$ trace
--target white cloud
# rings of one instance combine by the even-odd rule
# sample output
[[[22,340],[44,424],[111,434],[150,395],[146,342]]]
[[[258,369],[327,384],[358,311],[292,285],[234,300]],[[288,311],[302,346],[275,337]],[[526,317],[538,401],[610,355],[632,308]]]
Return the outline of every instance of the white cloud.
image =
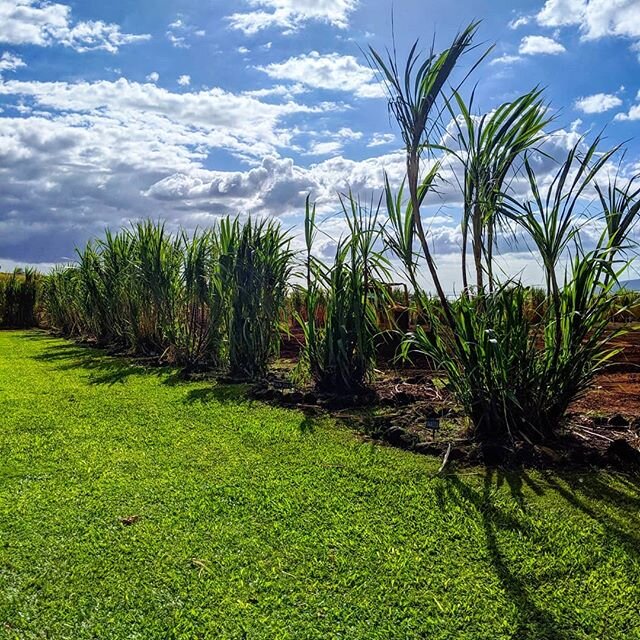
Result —
[[[24,62],[22,58],[9,52],[4,52],[0,58],[0,74],[5,71],[14,71],[19,68],[26,67],[26,63]]]
[[[359,131],[355,131],[348,127],[342,127],[337,131],[336,136],[339,138],[346,140],[358,140],[363,137],[363,133]]]
[[[548,0],[540,11],[536,16],[536,20],[540,25],[550,27],[557,27],[578,24],[583,19],[587,3],[585,0]]]
[[[127,225],[129,220],[153,215],[167,220],[171,226],[207,226],[220,214],[251,210],[276,215],[300,210],[306,194],[316,183],[290,161],[269,162],[262,159],[277,156],[278,149],[291,149],[295,128],[287,129],[286,117],[306,113],[325,113],[331,105],[308,107],[289,101],[279,104],[262,102],[254,97],[232,94],[219,89],[189,93],[171,93],[152,84],[140,84],[121,79],[114,82],[78,83],[0,82],[0,94],[6,104],[13,95],[20,110],[15,116],[4,114],[0,121],[0,255],[1,261],[58,262],[73,256],[73,247],[106,228]],[[254,164],[257,172],[210,172],[202,167],[212,149],[222,149]],[[218,176],[217,187],[205,192],[189,185],[213,181],[213,176]],[[346,127],[341,133],[344,140],[359,135]],[[267,172],[258,190],[251,185]]]
[[[250,53],[250,51],[247,47],[243,46],[241,46],[237,48],[237,50],[240,54],[245,55],[249,53]]]
[[[180,86],[186,86],[190,85],[191,81],[191,79],[190,75],[181,75],[178,79],[177,81]]]
[[[123,79],[108,83],[0,83],[0,94],[17,96],[28,105],[34,104],[38,112],[0,119],[0,258],[17,262],[56,262],[73,256],[73,247],[108,227],[117,228],[149,215],[166,221],[171,229],[205,227],[227,212],[285,217],[287,226],[299,224],[306,194],[312,194],[323,216],[337,211],[336,193],[351,189],[365,201],[381,192],[386,170],[393,185],[398,185],[405,174],[405,156],[401,150],[357,161],[337,155],[305,167],[277,154],[291,148],[292,132],[285,130],[287,114],[305,113],[303,106],[293,103],[273,104],[219,90],[175,94],[150,84],[136,84]],[[457,212],[459,189],[452,166],[444,165],[438,194],[429,194],[425,209],[425,221],[440,264],[446,263],[445,254],[459,251],[460,227],[448,214]],[[219,148],[239,153],[252,161],[243,171],[213,171],[203,167],[210,150]],[[338,154],[336,144],[365,138],[358,131],[345,127],[336,131],[334,140],[317,139],[318,152]],[[556,157],[578,138],[579,132],[559,132],[544,145],[544,151]],[[535,165],[543,182],[557,166],[542,155]],[[323,223],[323,229],[336,238],[344,228],[338,216]],[[513,182],[518,194],[526,193],[526,179]],[[331,252],[330,242],[321,251]]]
[[[386,145],[391,144],[395,141],[395,135],[388,133],[374,133],[367,145],[367,147],[373,147]]]
[[[182,48],[186,49],[190,48],[190,44],[186,43],[186,38],[183,36],[178,36],[171,31],[167,31],[166,35],[168,39],[175,48]]]
[[[490,65],[503,64],[508,65],[522,60],[521,56],[513,55],[508,55],[506,54],[493,59],[489,63]]]
[[[148,34],[137,35],[122,33],[118,25],[97,21],[84,21],[73,23],[69,6],[62,4],[45,2],[41,0],[0,0],[0,42],[18,45],[26,44],[44,46],[58,44],[72,48],[79,52],[95,50],[104,50],[115,54],[121,46],[150,39]]]
[[[520,16],[513,20],[508,23],[509,28],[514,30],[519,28],[519,27],[527,25],[531,20],[530,16]]]
[[[614,119],[617,121],[631,121],[640,120],[640,104],[631,107],[627,113],[617,113]]]
[[[306,195],[310,192],[322,211],[329,211],[336,206],[336,193],[352,188],[354,192],[364,195],[382,189],[384,185],[384,171],[387,171],[393,184],[398,184],[402,178],[405,165],[404,154],[400,152],[376,157],[361,161],[355,161],[339,156],[314,164],[307,168],[297,166],[290,158],[265,157],[258,166],[248,170],[235,172],[202,170],[176,173],[156,182],[146,191],[146,195],[162,201],[188,201],[194,208],[205,203],[222,205],[228,209],[249,213],[260,211],[277,215],[287,215],[300,212]]]
[[[288,32],[295,31],[311,20],[327,23],[338,28],[345,29],[348,25],[349,15],[354,11],[358,4],[358,0],[246,0],[245,2],[255,10],[247,12],[237,12],[228,17],[231,28],[240,30],[249,36],[267,28],[275,27]]]
[[[588,114],[601,113],[605,112],[622,104],[622,100],[617,96],[613,94],[598,93],[593,95],[577,99],[574,105],[576,109]]]
[[[336,141],[326,141],[324,142],[316,142],[312,144],[308,151],[305,155],[324,155],[335,154],[342,150],[343,146],[342,142]]]
[[[280,63],[274,63],[257,68],[275,79],[286,80],[302,83],[317,89],[349,92],[360,98],[379,98],[385,95],[384,87],[377,81],[373,70],[366,66],[360,64],[354,56],[335,53],[321,54],[316,51],[290,58]]]
[[[249,90],[242,92],[242,95],[250,96],[258,98],[273,96],[279,96],[289,100],[293,100],[295,96],[306,93],[308,92],[308,88],[300,84],[286,85],[280,84],[265,88]]]
[[[206,31],[202,29],[198,29],[184,20],[182,16],[179,13],[178,16],[173,22],[168,25],[166,36],[173,46],[177,48],[183,48],[187,49],[191,46],[187,39],[192,36],[203,37],[206,35]]]
[[[21,103],[31,101],[40,108],[64,112],[75,112],[91,116],[103,114],[127,127],[133,122],[153,123],[154,127],[167,127],[167,131],[173,131],[184,143],[205,145],[226,149],[241,156],[260,157],[275,152],[276,148],[291,145],[292,132],[282,127],[282,120],[294,114],[319,113],[335,109],[334,105],[321,103],[311,106],[301,105],[291,100],[278,104],[264,102],[253,96],[228,92],[218,88],[194,92],[174,93],[153,84],[141,84],[121,78],[113,82],[107,81],[70,83],[60,82],[21,82],[13,80],[0,83],[0,95],[18,96]]]
[[[335,132],[326,130],[319,132],[310,132],[310,136],[314,139],[310,146],[304,155],[327,155],[331,154],[335,155],[343,149],[345,143],[359,140],[363,137],[363,133],[359,131],[355,131],[348,127],[344,127]]]
[[[525,55],[532,55],[545,54],[554,55],[566,52],[565,47],[560,43],[549,37],[538,35],[532,35],[530,36],[525,36],[520,43],[519,53]]]
[[[536,19],[539,24],[549,27],[578,26],[585,40],[597,39],[608,36],[620,36],[634,38],[640,37],[640,3],[636,0],[547,0],[541,11],[537,14]]]
[[[153,83],[157,83],[159,79],[159,73],[154,71],[147,76],[146,75],[146,80]]]

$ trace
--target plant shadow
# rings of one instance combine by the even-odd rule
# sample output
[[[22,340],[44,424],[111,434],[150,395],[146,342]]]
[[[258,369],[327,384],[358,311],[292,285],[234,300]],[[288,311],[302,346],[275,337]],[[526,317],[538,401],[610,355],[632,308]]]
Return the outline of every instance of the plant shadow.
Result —
[[[604,532],[605,544],[620,546],[636,562],[640,560],[640,542],[638,514],[640,505],[639,484],[630,478],[620,477],[626,491],[619,491],[603,480],[608,476],[593,471],[581,475],[574,473],[542,472],[540,480],[534,478],[525,470],[503,471],[499,469],[485,469],[481,487],[466,483],[457,475],[444,476],[436,486],[436,501],[443,510],[448,503],[453,503],[464,509],[477,513],[481,521],[487,552],[496,575],[505,593],[518,609],[516,637],[520,639],[573,640],[584,636],[566,627],[548,611],[534,601],[531,594],[538,588],[535,577],[522,576],[499,543],[501,534],[516,532],[525,539],[535,543],[540,537],[540,531],[532,526],[527,516],[528,506],[523,487],[527,487],[537,495],[552,491],[584,514],[598,522]],[[506,485],[517,508],[508,510],[497,505],[494,497],[497,491]]]
[[[244,384],[224,384],[214,383],[210,386],[192,389],[187,392],[184,402],[189,404],[214,402],[224,404],[236,404],[249,402],[246,393],[248,385]]]
[[[60,371],[82,370],[88,372],[88,383],[94,385],[113,385],[126,382],[132,376],[150,375],[161,377],[164,384],[171,385],[178,384],[181,380],[180,371],[174,367],[153,365],[141,359],[133,361],[122,355],[111,355],[92,345],[70,342],[61,343],[59,338],[41,332],[32,332],[25,334],[24,339],[39,341],[45,345],[45,350],[32,357],[37,361],[54,365]]]
[[[211,402],[237,406],[256,402],[246,395],[251,385],[247,383],[221,383],[214,381],[204,387],[184,376],[182,369],[170,366],[151,365],[119,355],[110,355],[103,350],[94,346],[67,341],[61,343],[60,339],[47,333],[34,331],[24,335],[24,339],[40,341],[45,345],[45,350],[32,357],[37,361],[50,364],[60,371],[82,370],[88,373],[88,383],[92,385],[111,385],[122,384],[134,376],[153,376],[161,379],[162,384],[169,386],[185,385],[186,391],[183,401],[186,404],[206,404]],[[316,419],[310,415],[305,414],[300,424],[300,432],[309,433],[315,430]]]

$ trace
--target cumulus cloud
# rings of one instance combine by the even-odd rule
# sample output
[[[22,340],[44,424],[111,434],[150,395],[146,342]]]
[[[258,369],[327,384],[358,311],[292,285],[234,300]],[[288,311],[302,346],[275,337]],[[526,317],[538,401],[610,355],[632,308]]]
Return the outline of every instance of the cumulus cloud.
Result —
[[[18,69],[26,66],[26,64],[21,57],[5,51],[0,58],[0,73],[7,71],[14,71]]]
[[[292,57],[282,62],[256,67],[274,79],[294,81],[318,89],[349,92],[360,98],[379,98],[385,95],[384,87],[376,80],[374,71],[368,67],[360,64],[354,56],[335,53],[321,54],[316,51],[312,51],[308,54]]]
[[[620,36],[634,38],[640,38],[640,3],[636,0],[548,0],[536,16],[537,22],[541,25],[549,27],[578,26],[585,40],[591,40],[609,36]]]
[[[640,120],[640,104],[631,107],[627,113],[617,113],[614,119],[618,121],[631,121]]]
[[[514,30],[526,25],[532,20],[529,16],[519,16],[508,23],[509,28]]]
[[[310,21],[323,22],[344,30],[348,25],[349,17],[358,5],[358,0],[245,0],[245,3],[251,7],[252,11],[233,13],[228,19],[231,28],[239,30],[248,35],[252,35],[262,30],[274,27],[286,32],[296,31]]]
[[[391,144],[395,141],[395,135],[388,133],[374,133],[367,145],[369,147],[374,147],[386,145]]]
[[[187,49],[191,46],[188,40],[193,37],[203,37],[206,35],[206,31],[202,29],[198,29],[194,26],[185,21],[184,17],[179,14],[177,18],[168,25],[166,36],[173,46],[177,48],[183,48]]]
[[[539,35],[530,35],[523,38],[519,47],[519,53],[523,55],[536,55],[540,54],[555,55],[563,53],[567,50],[563,45],[552,38]]]
[[[637,105],[632,106],[627,113],[618,113],[614,119],[618,121],[629,121],[640,120],[640,104],[635,104]],[[636,97],[636,101],[640,101],[640,90],[638,90]],[[640,171],[640,164],[638,168]]]
[[[73,247],[102,232],[105,227],[118,228],[133,219],[149,217],[165,219],[171,229],[205,227],[222,215],[232,213],[279,216],[289,226],[299,224],[307,193],[318,202],[319,215],[329,216],[338,210],[336,194],[351,190],[365,201],[380,196],[386,171],[393,186],[400,184],[405,172],[405,153],[394,151],[359,160],[345,158],[336,147],[356,141],[393,143],[392,134],[379,134],[367,139],[362,132],[346,127],[307,133],[317,152],[331,152],[325,160],[320,154],[306,167],[288,156],[301,122],[288,118],[326,110],[321,104],[309,107],[291,101],[265,102],[256,97],[217,90],[177,93],[149,84],[140,84],[121,79],[111,82],[0,82],[0,94],[23,109],[0,119],[0,255],[2,261],[50,263],[73,257]],[[424,211],[429,237],[438,255],[458,251],[460,235],[457,219],[460,197],[455,165],[445,162],[437,192],[428,195]],[[207,167],[210,152],[218,149],[232,152],[247,162],[241,171],[215,171]],[[580,135],[575,131],[556,133],[542,149],[557,158]],[[557,167],[543,154],[533,162],[543,179]],[[338,236],[345,228],[338,215],[323,224],[323,230]],[[526,194],[526,179],[512,180],[517,194]],[[331,251],[330,241],[323,250]]]
[[[191,76],[189,75],[181,75],[178,79],[177,81],[180,86],[186,86],[190,85],[191,81]]]
[[[590,96],[580,98],[574,103],[575,108],[587,114],[602,113],[619,106],[622,104],[622,100],[617,96],[613,94],[598,93]]]
[[[515,55],[510,55],[504,54],[504,55],[494,58],[489,62],[491,66],[499,64],[509,65],[522,60],[521,56]]]
[[[157,83],[159,79],[159,73],[154,71],[147,76],[146,75],[146,79],[148,82]]]
[[[278,216],[301,212],[306,194],[310,193],[318,203],[321,211],[330,211],[335,205],[337,193],[346,191],[350,188],[356,193],[368,195],[383,188],[385,169],[395,184],[400,182],[404,171],[405,161],[403,153],[392,153],[360,161],[351,160],[339,156],[305,167],[297,166],[292,159],[272,156],[265,157],[257,167],[244,171],[231,172],[202,170],[176,173],[156,182],[144,194],[159,200],[187,201],[193,205],[205,206],[220,205],[225,210],[234,210],[252,213],[259,211]]]
[[[213,89],[209,91],[174,93],[150,84],[138,84],[122,78],[112,82],[0,82],[0,94],[8,111],[0,119],[0,251],[2,261],[59,262],[73,255],[73,247],[108,227],[127,225],[129,219],[151,216],[167,219],[172,225],[204,226],[223,213],[252,209],[254,202],[272,215],[285,214],[300,206],[299,194],[317,184],[290,161],[264,162],[262,158],[277,158],[279,150],[290,149],[297,130],[288,124],[288,117],[327,111],[332,105],[304,106],[289,100],[280,103],[264,102],[255,97]],[[246,170],[246,192],[233,185],[242,179],[231,172],[218,172],[218,186],[210,189],[213,174],[202,167],[213,148],[231,152],[261,171]],[[342,140],[355,139],[362,134],[345,127],[337,132]],[[254,193],[251,185],[267,171],[262,190]],[[197,181],[208,186],[197,191]]]
[[[335,154],[343,149],[343,145],[340,141],[325,141],[323,142],[314,142],[311,146],[306,155],[326,155]]]
[[[151,37],[147,34],[129,34],[121,32],[119,25],[97,21],[87,21],[73,22],[71,14],[71,7],[63,4],[46,2],[39,0],[0,0],[0,42],[17,45],[51,46],[57,44],[72,48],[79,52],[95,50],[104,50],[115,54],[121,46],[147,40]]]
[[[149,83],[143,85],[120,77],[117,81],[79,82],[75,83],[57,82],[21,82],[13,80],[0,83],[0,95],[15,96],[31,101],[40,108],[107,116],[127,126],[134,121],[152,122],[155,117],[167,125],[155,123],[154,126],[166,126],[169,131],[178,127],[187,132],[198,132],[197,139],[202,143],[253,157],[266,155],[290,144],[292,133],[281,125],[283,119],[296,114],[327,112],[333,105],[320,103],[310,107],[290,100],[277,104],[264,102],[253,96],[231,93],[219,88],[195,92],[175,93]]]

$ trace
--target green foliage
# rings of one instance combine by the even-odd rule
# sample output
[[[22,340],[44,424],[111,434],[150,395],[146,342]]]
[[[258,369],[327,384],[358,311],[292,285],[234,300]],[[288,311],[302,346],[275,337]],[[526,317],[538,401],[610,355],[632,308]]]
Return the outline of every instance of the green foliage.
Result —
[[[482,297],[462,296],[452,307],[458,341],[454,340],[450,331],[436,316],[427,330],[419,326],[404,346],[429,355],[446,374],[451,388],[472,421],[473,435],[482,441],[511,439],[544,440],[552,436],[571,402],[585,391],[617,350],[610,342],[624,330],[610,330],[609,323],[615,301],[609,290],[602,288],[595,256],[576,260],[574,276],[560,290],[560,345],[556,348],[555,313],[551,304],[536,317],[529,312],[530,294],[522,285],[509,283]]]
[[[180,257],[181,263],[178,291],[177,312],[174,316],[172,335],[172,343],[176,351],[176,361],[194,367],[206,365],[219,366],[224,362],[226,345],[225,338],[228,322],[228,295],[224,289],[221,274],[221,249],[218,235],[212,230],[199,234],[195,232],[191,238],[182,233]]]
[[[0,328],[29,328],[37,325],[37,306],[41,281],[39,273],[32,269],[16,269],[10,274],[0,274]]]
[[[292,256],[287,237],[275,222],[257,223],[250,220],[241,225],[238,219],[227,219],[211,229],[193,234],[169,234],[163,224],[146,221],[114,234],[110,232],[78,253],[78,265],[56,269],[46,278],[44,306],[49,325],[65,334],[93,339],[102,344],[116,345],[138,354],[155,355],[189,368],[204,366],[229,366],[234,375],[257,377],[264,374],[268,358],[276,351],[278,337],[277,326],[283,304]]]
[[[376,337],[379,332],[377,312],[390,302],[389,293],[380,283],[387,275],[387,261],[376,246],[382,236],[378,220],[378,209],[365,206],[351,195],[341,198],[343,210],[350,232],[337,243],[333,262],[328,264],[312,255],[313,243],[318,231],[315,219],[315,208],[307,197],[305,223],[306,257],[306,317],[299,316],[299,321],[304,331],[305,343],[300,367],[309,374],[320,389],[341,393],[359,390],[371,378],[376,362]]]
[[[229,355],[231,375],[253,379],[264,376],[269,358],[277,353],[281,324],[281,313],[285,305],[287,287],[293,263],[293,252],[290,247],[290,236],[280,228],[278,223],[271,220],[255,221],[249,220],[241,227],[236,222],[232,227],[230,235],[233,245],[231,259],[224,269],[223,280],[231,293],[230,308]]]
[[[81,335],[84,325],[83,311],[80,305],[80,273],[78,267],[68,266],[57,266],[44,278],[43,289],[43,303],[45,322],[49,327],[59,331],[66,336],[76,337]]]
[[[494,285],[493,263],[492,259],[497,229],[503,226],[499,206],[508,180],[512,177],[514,168],[524,153],[546,138],[543,130],[551,121],[548,110],[541,97],[542,91],[536,88],[513,101],[504,103],[490,113],[477,117],[472,114],[473,93],[468,106],[458,92],[454,92],[455,104],[459,111],[459,116],[455,111],[452,104],[447,103],[455,128],[454,145],[430,145],[434,149],[440,149],[456,158],[462,167],[463,210],[461,224],[463,238],[462,255],[462,281],[465,292],[469,289],[467,269],[467,249],[470,235],[476,278],[476,291],[481,292],[484,288],[486,275],[490,291]]]
[[[396,194],[386,181],[386,200],[389,217],[386,243],[401,261],[415,289],[418,315],[429,318],[408,338],[403,351],[417,350],[433,359],[446,373],[451,389],[472,420],[472,434],[482,441],[512,439],[547,440],[554,435],[570,403],[579,396],[616,351],[610,344],[621,330],[608,326],[617,310],[612,293],[614,284],[629,264],[625,254],[631,245],[629,237],[640,212],[634,178],[623,186],[614,179],[606,190],[597,187],[596,178],[619,148],[601,152],[599,136],[589,146],[581,138],[568,153],[542,195],[532,159],[536,144],[544,138],[543,127],[550,121],[537,89],[477,120],[456,90],[453,101],[445,99],[436,82],[426,82],[435,56],[431,52],[422,63],[413,48],[409,55],[402,84],[395,61],[386,65],[378,55],[373,56],[391,90],[390,107],[400,126],[407,148],[407,179],[410,198],[405,202],[402,185]],[[426,196],[435,189],[439,168],[437,162],[421,177],[419,152],[425,147],[453,154],[463,166],[462,197],[464,203],[462,261],[463,296],[453,304],[445,297],[419,211]],[[493,275],[495,232],[500,224],[522,232],[539,257],[545,271],[546,289],[543,294],[526,291],[518,282],[501,282]],[[443,99],[457,126],[456,149],[430,143],[429,138],[441,115],[428,119],[429,105]],[[603,210],[597,215],[580,219],[581,203],[591,187],[597,188]],[[439,298],[440,310],[435,312],[427,297],[419,269],[422,260],[427,264]],[[603,230],[594,250],[584,251],[580,227],[587,221]],[[519,200],[509,186],[522,161],[531,196]],[[439,59],[470,47],[476,25],[471,25]],[[467,237],[471,237],[476,273],[475,292],[468,287],[466,258]],[[568,262],[562,278],[558,272],[562,261]],[[427,87],[437,89],[436,95],[428,94]],[[485,287],[485,272],[490,286]]]

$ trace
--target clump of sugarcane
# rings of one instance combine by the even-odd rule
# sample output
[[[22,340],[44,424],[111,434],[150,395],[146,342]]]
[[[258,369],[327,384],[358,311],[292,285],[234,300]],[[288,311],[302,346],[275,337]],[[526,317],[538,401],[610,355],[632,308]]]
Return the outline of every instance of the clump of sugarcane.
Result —
[[[600,137],[590,144],[581,139],[560,162],[556,175],[543,193],[532,161],[549,119],[538,88],[484,116],[474,116],[457,89],[445,96],[445,86],[463,54],[473,49],[472,41],[478,26],[476,22],[460,33],[446,51],[421,57],[414,44],[402,73],[393,53],[386,58],[371,50],[371,62],[378,69],[389,93],[389,107],[400,128],[406,148],[408,199],[385,184],[389,223],[387,244],[403,264],[419,302],[427,299],[421,265],[425,263],[440,303],[438,313],[430,313],[429,321],[406,338],[404,352],[414,349],[430,357],[444,372],[450,388],[470,418],[472,435],[482,441],[514,439],[543,440],[554,436],[571,402],[577,398],[616,351],[611,342],[621,330],[610,326],[614,302],[613,287],[628,264],[629,234],[638,216],[637,190],[613,186],[599,191],[602,208],[593,221],[604,229],[592,250],[583,249],[579,209],[588,189],[597,185],[597,177],[618,149],[599,151]],[[453,304],[444,293],[420,209],[439,178],[440,162],[434,162],[423,175],[421,160],[425,152],[443,151],[447,160],[456,159],[461,170],[463,295]],[[532,292],[518,281],[495,273],[495,251],[498,228],[522,233],[527,243],[534,247],[545,270],[546,290],[531,314]],[[456,146],[432,140],[432,133],[443,131],[442,114],[453,115]],[[525,174],[531,196],[520,198],[513,192],[511,181],[519,170]],[[472,250],[476,286],[470,284],[467,255],[469,242]],[[562,278],[558,274],[561,261],[567,263]]]
[[[40,274],[36,270],[28,268],[24,269],[16,268],[11,274],[0,274],[0,327],[7,328],[28,328],[37,325],[37,307],[38,297],[41,280]]]
[[[305,293],[306,314],[297,318],[304,331],[305,342],[299,370],[309,375],[317,387],[323,390],[342,393],[359,391],[370,381],[376,364],[377,338],[379,333],[378,310],[388,302],[389,291],[381,284],[388,275],[388,262],[383,254],[380,242],[382,230],[379,221],[379,206],[366,206],[350,193],[340,199],[348,231],[337,243],[332,262],[319,259],[311,252],[318,232],[315,205],[307,198],[304,224],[306,248],[305,270],[306,284]],[[324,313],[317,313],[321,304]]]

